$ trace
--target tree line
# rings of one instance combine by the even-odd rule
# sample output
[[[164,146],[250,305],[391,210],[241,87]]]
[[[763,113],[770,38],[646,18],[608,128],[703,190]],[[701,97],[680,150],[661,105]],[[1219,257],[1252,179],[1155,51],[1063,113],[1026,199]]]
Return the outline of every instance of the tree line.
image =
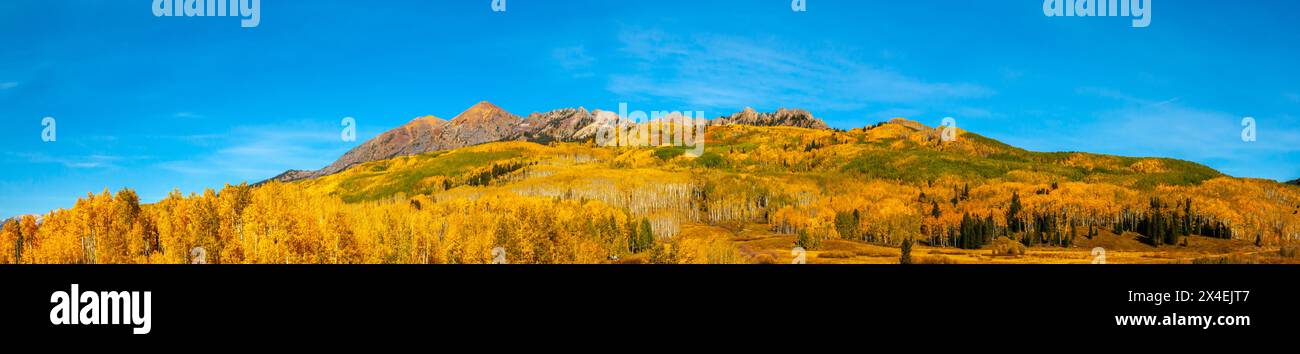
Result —
[[[675,262],[679,255],[716,253],[720,257],[732,257],[712,249],[693,249],[689,247],[716,247],[712,245],[677,244],[674,240],[657,237],[646,217],[639,218],[599,201],[528,197],[505,193],[493,193],[472,199],[460,198],[437,200],[427,196],[345,204],[339,197],[309,193],[297,185],[274,182],[255,187],[243,184],[186,196],[174,191],[156,204],[142,205],[136,193],[128,188],[113,194],[106,191],[79,199],[73,208],[52,211],[40,217],[26,216],[6,220],[0,228],[0,263],[77,264],[186,263],[201,261],[208,263],[491,263],[493,248],[504,248],[509,263],[598,263],[641,255],[652,262]],[[198,257],[200,247],[205,257]]]

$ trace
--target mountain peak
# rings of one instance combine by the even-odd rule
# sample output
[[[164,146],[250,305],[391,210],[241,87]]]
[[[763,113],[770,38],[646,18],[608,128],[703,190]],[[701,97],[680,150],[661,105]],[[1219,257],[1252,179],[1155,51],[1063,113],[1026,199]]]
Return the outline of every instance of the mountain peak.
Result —
[[[497,129],[504,128],[517,124],[520,119],[519,117],[487,101],[482,101],[470,107],[452,119],[451,123],[456,126],[470,130],[479,131],[485,128]]]
[[[483,116],[499,114],[503,112],[508,113],[503,109],[487,101],[481,101],[466,109],[456,117]]]
[[[447,121],[441,118],[431,115],[426,116],[418,117],[412,120],[409,124],[414,124],[418,123],[423,124],[439,124],[447,122]]]

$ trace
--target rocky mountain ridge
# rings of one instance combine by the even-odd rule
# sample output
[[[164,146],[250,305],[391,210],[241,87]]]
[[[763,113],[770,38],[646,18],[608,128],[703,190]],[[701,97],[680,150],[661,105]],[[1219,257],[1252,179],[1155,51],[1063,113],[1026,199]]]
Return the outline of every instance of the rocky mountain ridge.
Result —
[[[543,143],[558,141],[584,141],[592,138],[603,124],[611,124],[607,120],[617,116],[589,110],[581,107],[561,109],[520,117],[484,100],[472,106],[450,120],[431,116],[419,117],[401,126],[383,133],[349,151],[330,165],[316,171],[294,170],[287,171],[268,180],[287,182],[330,175],[367,162],[501,141],[527,141]],[[750,107],[740,112],[710,120],[709,125],[787,126],[814,129],[830,129],[825,122],[803,109],[780,109],[776,112],[758,112]]]

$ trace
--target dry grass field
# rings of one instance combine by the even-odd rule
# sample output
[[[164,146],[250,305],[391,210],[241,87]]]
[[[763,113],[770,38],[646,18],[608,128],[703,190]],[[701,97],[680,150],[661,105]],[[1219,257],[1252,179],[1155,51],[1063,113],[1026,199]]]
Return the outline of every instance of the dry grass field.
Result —
[[[1187,246],[1152,247],[1139,241],[1136,234],[1117,235],[1102,231],[1095,239],[1080,239],[1071,247],[1028,247],[1023,255],[1001,255],[991,247],[972,250],[916,245],[911,252],[915,264],[1091,264],[1099,260],[1100,254],[1094,255],[1094,248],[1104,248],[1104,264],[1300,264],[1300,259],[1292,247],[1284,251],[1280,248],[1256,247],[1250,242],[1190,236]],[[750,224],[733,231],[726,228],[701,225],[683,226],[683,237],[711,237],[725,240],[735,246],[744,263],[791,264],[795,257],[794,248],[796,236],[772,233],[764,224]],[[899,264],[900,248],[846,240],[827,240],[818,249],[806,251],[804,259],[807,264]]]

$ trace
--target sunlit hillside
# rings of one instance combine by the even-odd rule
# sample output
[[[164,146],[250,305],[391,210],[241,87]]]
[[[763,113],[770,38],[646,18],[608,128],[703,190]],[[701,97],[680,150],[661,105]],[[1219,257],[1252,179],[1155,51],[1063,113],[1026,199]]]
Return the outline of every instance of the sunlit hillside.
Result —
[[[131,191],[88,196],[73,209],[50,212],[39,224],[26,218],[6,222],[0,249],[2,262],[71,263],[195,262],[226,263],[952,263],[1182,263],[1295,263],[1300,227],[1300,188],[1271,181],[1233,178],[1196,163],[1165,158],[1133,158],[1070,152],[1044,153],[1026,151],[962,130],[953,142],[941,139],[942,132],[911,121],[896,120],[850,131],[734,125],[708,127],[704,155],[690,158],[681,147],[609,148],[586,142],[556,143],[500,142],[363,163],[335,174],[288,183],[273,182],[255,187],[235,186],[186,197],[177,193],[157,204],[140,206]]]

